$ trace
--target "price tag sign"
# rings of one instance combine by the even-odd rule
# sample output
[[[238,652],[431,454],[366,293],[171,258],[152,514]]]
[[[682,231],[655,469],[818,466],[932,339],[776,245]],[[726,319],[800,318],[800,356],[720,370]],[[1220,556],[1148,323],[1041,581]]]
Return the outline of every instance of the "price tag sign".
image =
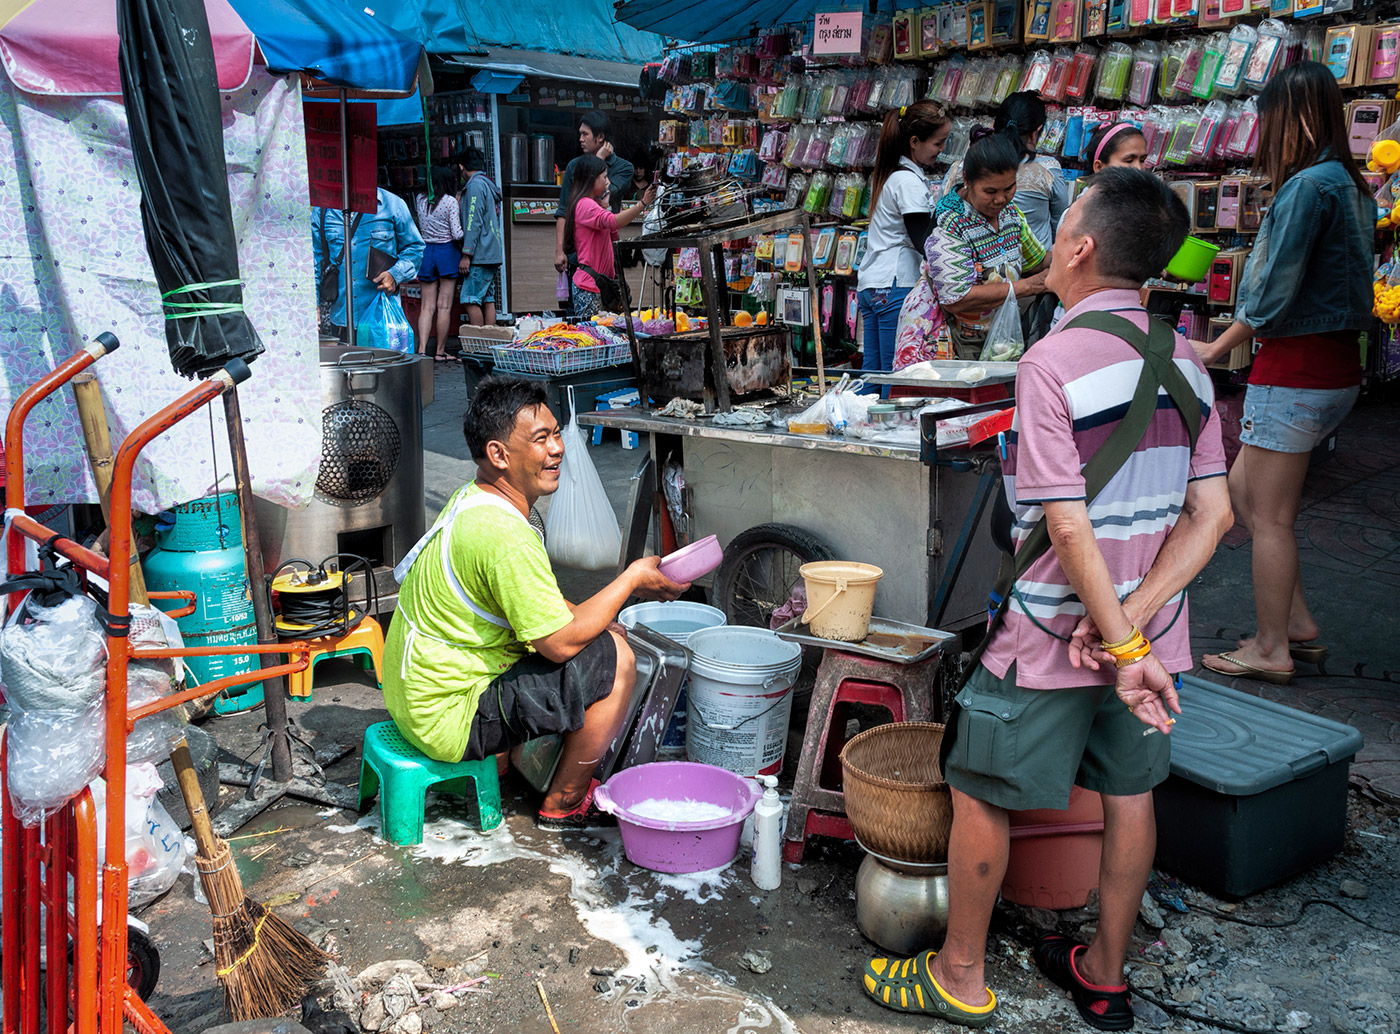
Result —
[[[862,25],[863,13],[859,11],[816,13],[812,52],[816,55],[849,55],[860,54],[862,47]]]

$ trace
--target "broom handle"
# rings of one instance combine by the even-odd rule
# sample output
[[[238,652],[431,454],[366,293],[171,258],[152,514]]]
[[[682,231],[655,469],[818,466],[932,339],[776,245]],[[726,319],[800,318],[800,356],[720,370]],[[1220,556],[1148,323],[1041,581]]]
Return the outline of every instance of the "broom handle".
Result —
[[[86,371],[74,377],[72,384],[94,481],[98,490],[102,512],[110,527],[110,490],[114,460],[108,421],[99,381],[92,372]],[[192,824],[192,831],[201,855],[212,858],[218,842],[213,832],[205,801],[186,741],[183,736],[171,753],[171,759]],[[137,554],[133,548],[131,560],[130,599],[133,604],[149,605],[149,597]]]

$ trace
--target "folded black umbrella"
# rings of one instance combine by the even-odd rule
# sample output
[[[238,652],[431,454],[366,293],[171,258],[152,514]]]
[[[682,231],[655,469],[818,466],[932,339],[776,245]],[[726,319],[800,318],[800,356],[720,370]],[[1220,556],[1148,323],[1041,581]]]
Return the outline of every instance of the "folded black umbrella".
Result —
[[[231,358],[253,359],[265,350],[243,310],[236,237],[233,225],[224,156],[221,107],[211,37],[203,0],[120,0],[118,7],[121,82],[140,191],[144,234],[163,300],[167,342],[175,371],[190,377],[203,377],[221,368]]]

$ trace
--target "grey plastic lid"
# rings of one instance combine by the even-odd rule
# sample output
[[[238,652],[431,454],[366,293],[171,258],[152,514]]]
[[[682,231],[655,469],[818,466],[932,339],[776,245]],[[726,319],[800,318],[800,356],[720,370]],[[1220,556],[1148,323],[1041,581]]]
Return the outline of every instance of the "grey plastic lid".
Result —
[[[1354,728],[1192,676],[1182,676],[1179,696],[1182,712],[1171,732],[1171,772],[1210,790],[1235,796],[1251,796],[1308,776],[1336,762],[1350,760],[1364,744],[1361,733]]]

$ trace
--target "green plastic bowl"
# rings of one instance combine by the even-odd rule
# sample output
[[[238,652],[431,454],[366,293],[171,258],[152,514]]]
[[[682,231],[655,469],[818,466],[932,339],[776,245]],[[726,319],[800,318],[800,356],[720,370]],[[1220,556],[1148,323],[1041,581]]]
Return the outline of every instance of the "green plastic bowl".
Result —
[[[1218,246],[1196,237],[1187,236],[1178,251],[1165,267],[1167,273],[1189,283],[1196,283],[1204,279],[1208,273],[1213,259],[1220,250]]]

